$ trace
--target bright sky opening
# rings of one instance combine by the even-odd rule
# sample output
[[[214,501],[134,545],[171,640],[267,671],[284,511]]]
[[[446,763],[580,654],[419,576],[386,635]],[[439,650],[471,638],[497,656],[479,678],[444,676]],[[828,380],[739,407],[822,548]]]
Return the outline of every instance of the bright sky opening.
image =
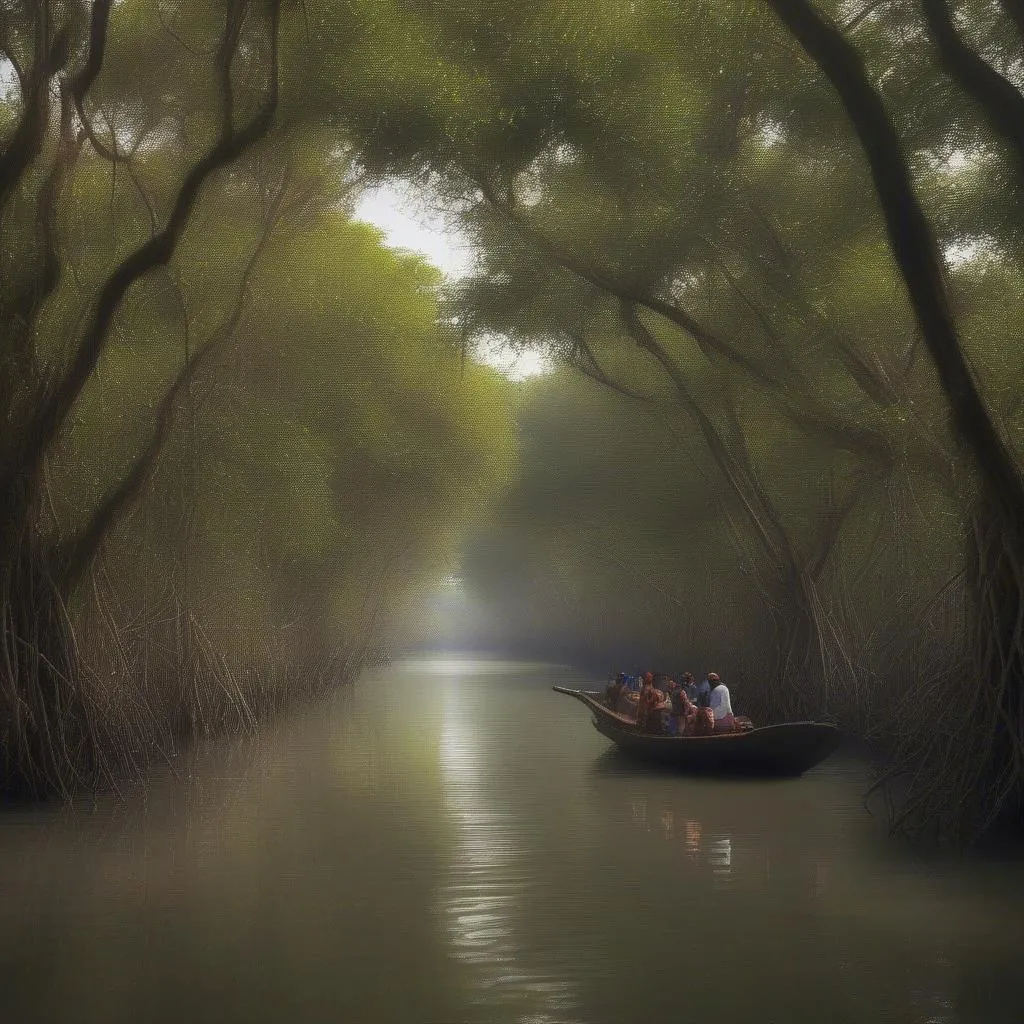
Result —
[[[449,220],[428,205],[409,183],[394,182],[378,186],[365,192],[355,210],[355,218],[372,224],[381,230],[389,247],[417,252],[451,279],[466,275],[471,270],[473,259],[472,247]],[[481,362],[496,369],[511,380],[520,380],[550,371],[553,365],[544,355],[535,351],[516,352],[496,336],[477,348],[476,358]]]

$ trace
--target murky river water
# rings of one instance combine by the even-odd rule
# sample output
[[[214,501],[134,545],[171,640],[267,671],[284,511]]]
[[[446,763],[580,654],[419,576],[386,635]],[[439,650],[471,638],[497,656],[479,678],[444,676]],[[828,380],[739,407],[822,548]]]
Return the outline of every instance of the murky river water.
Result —
[[[147,791],[85,810],[0,816],[0,1022],[26,1022],[266,1022],[614,1024],[673,1022],[1022,1024],[1024,1009],[1024,863],[923,861],[878,838],[860,804],[865,777],[856,763],[836,757],[800,780],[757,782],[690,779],[636,768],[612,753],[580,704],[551,693],[549,685],[593,682],[547,666],[437,659],[400,664],[364,679],[357,691],[270,728],[256,743],[207,751],[182,768],[183,779],[157,779]]]

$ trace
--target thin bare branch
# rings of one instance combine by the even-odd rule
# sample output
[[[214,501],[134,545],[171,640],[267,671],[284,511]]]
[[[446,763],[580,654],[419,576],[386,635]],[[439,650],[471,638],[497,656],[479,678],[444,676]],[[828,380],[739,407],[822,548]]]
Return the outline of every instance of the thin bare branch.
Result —
[[[643,403],[650,403],[654,400],[650,396],[637,391],[613,379],[605,372],[587,340],[581,333],[572,337],[573,344],[581,358],[574,359],[572,364],[577,370],[596,382],[622,396]]]
[[[842,27],[842,31],[847,34],[852,33],[867,18],[878,9],[886,5],[891,0],[871,0]]]
[[[557,245],[512,204],[500,198],[488,184],[479,185],[486,202],[519,234],[556,264],[596,288],[631,304],[641,306],[658,314],[681,329],[693,339],[708,358],[718,354],[744,369],[755,379],[779,383],[779,378],[774,369],[742,352],[710,330],[693,316],[674,304],[637,290],[614,280]]]
[[[214,359],[235,336],[247,305],[251,279],[278,222],[288,178],[286,173],[274,198],[259,238],[243,270],[232,308],[205,346],[192,351],[183,364],[174,380],[163,396],[155,412],[153,430],[129,470],[101,502],[82,531],[63,546],[64,583],[73,584],[87,567],[110,529],[140,492],[152,475],[171,430],[181,397],[186,393],[202,367]]]
[[[66,24],[55,34],[53,33],[48,2],[36,4],[33,32],[34,54],[32,67],[25,76],[28,83],[22,86],[23,106],[22,113],[0,156],[0,210],[4,209],[12,192],[22,177],[34,164],[41,153],[50,123],[50,84],[53,77],[65,64],[70,54],[70,25]]]
[[[678,399],[700,432],[709,451],[744,510],[751,525],[762,546],[776,564],[789,564],[792,560],[792,552],[787,538],[779,525],[779,517],[767,496],[746,473],[742,465],[726,443],[721,433],[693,395],[685,375],[640,318],[634,305],[624,301],[620,303],[620,312],[624,324],[639,346],[654,357],[674,386]]]

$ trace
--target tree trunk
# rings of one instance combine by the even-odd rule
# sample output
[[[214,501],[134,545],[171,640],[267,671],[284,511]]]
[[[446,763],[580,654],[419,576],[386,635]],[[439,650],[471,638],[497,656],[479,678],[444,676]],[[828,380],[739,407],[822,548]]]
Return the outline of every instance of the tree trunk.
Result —
[[[973,552],[967,575],[974,645],[970,675],[961,688],[940,687],[939,700],[956,702],[952,719],[947,705],[936,709],[932,722],[912,727],[913,735],[903,755],[907,768],[914,776],[910,797],[897,816],[895,825],[914,820],[961,839],[974,837],[1019,804],[1022,777],[1024,659],[1022,571],[1024,564],[1024,478],[1016,455],[990,411],[965,356],[946,290],[944,264],[934,231],[919,200],[899,136],[855,46],[808,0],[765,0],[837,91],[868,161],[892,250],[945,397],[955,437],[970,456],[979,477],[979,496],[972,516]],[[1006,120],[1020,107],[1018,96],[1009,109],[995,109],[1011,94],[962,47],[942,0],[926,0],[925,8],[947,66],[992,119],[1001,133],[1014,140],[1019,121]],[[930,735],[942,717],[956,735]],[[923,716],[922,708],[910,711],[915,723]]]

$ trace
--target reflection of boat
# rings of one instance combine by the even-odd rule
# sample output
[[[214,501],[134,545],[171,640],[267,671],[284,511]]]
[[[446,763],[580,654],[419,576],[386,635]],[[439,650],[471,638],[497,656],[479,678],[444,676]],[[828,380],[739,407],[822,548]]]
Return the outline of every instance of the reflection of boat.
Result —
[[[639,731],[632,719],[601,704],[596,693],[555,686],[554,690],[578,699],[592,711],[594,726],[627,753],[695,772],[755,775],[798,775],[822,761],[834,751],[841,739],[840,731],[829,723],[798,722],[767,726],[726,734],[680,737],[647,734]]]

